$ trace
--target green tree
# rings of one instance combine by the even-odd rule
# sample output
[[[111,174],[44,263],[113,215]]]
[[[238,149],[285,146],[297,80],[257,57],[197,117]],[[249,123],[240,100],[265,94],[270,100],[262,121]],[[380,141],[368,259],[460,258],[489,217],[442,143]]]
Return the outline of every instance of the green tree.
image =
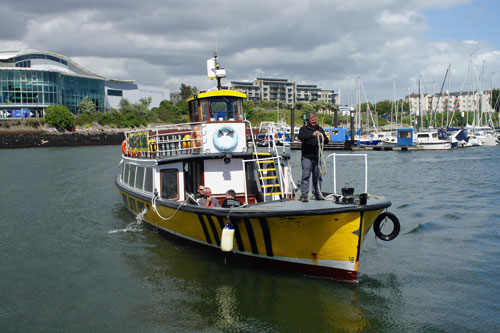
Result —
[[[187,101],[183,100],[180,100],[174,107],[174,115],[176,119],[175,123],[183,123],[188,122],[188,105]]]
[[[81,114],[87,114],[89,115],[95,113],[95,111],[96,111],[94,102],[87,97],[84,97],[80,103],[79,106],[79,110]]]
[[[152,97],[150,95],[149,97],[145,97],[140,99],[139,102],[139,104],[145,106],[147,108],[149,108],[149,104],[150,105],[152,101]]]
[[[157,118],[166,123],[174,123],[175,121],[174,109],[173,102],[168,100],[163,100],[158,107],[153,108],[152,110],[157,116]]]
[[[197,91],[198,91],[196,87],[192,87],[183,83],[181,83],[180,89],[181,99],[184,100],[188,99],[188,98],[197,93]]]
[[[492,94],[492,106],[498,113],[500,109],[500,89],[493,89]]]
[[[377,103],[376,102],[376,110],[378,115],[386,115],[390,116],[393,109],[393,102],[389,100],[385,100]],[[371,106],[370,104],[370,108],[373,112],[375,109],[372,104]]]
[[[50,105],[45,111],[45,123],[55,126],[59,130],[69,130],[75,127],[76,123],[75,117],[71,111],[65,106],[61,105]]]
[[[244,111],[246,114],[246,119],[252,121],[255,116],[256,113],[255,108],[255,103],[252,101],[244,101],[243,103],[243,107]]]

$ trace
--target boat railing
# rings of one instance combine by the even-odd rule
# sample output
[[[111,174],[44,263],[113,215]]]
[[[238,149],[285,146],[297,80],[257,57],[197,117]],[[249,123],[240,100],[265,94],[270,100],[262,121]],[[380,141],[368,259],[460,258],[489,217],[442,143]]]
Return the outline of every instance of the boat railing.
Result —
[[[265,152],[258,152],[257,147],[252,129],[252,125],[250,121],[244,120],[250,130],[251,136],[251,143],[253,150],[253,159],[244,160],[243,163],[244,170],[246,170],[246,163],[252,163],[255,165],[259,179],[259,184],[261,187],[264,201],[273,200],[279,200],[284,197],[283,178],[283,170],[281,161],[281,157],[276,148],[276,144],[273,144],[273,151]],[[248,204],[248,199],[246,186],[245,182],[245,200]]]
[[[144,129],[132,131],[126,133],[126,150],[122,153],[127,156],[143,159],[158,159],[168,157],[173,157],[183,155],[200,154],[203,137],[202,129],[203,121],[196,123],[188,123],[169,125],[165,125],[159,126],[153,129]]]
[[[368,193],[368,187],[367,189],[368,181],[368,171],[367,154],[346,154],[332,153],[326,157],[326,162],[329,158],[333,158],[333,184],[334,194],[338,194],[337,189],[337,158],[344,158],[349,157],[347,158],[356,157],[360,157],[364,158],[364,164],[365,168],[364,173],[364,193]]]

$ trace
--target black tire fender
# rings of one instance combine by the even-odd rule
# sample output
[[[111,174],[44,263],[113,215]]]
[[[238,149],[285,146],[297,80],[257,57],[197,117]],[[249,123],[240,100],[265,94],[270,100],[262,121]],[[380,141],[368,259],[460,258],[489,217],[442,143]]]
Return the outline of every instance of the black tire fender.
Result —
[[[373,227],[376,236],[380,239],[386,241],[390,241],[397,237],[400,231],[400,224],[398,219],[393,213],[387,212],[383,212],[378,216],[374,222]],[[393,231],[389,234],[383,234],[381,230],[381,226],[382,222],[386,219],[388,219],[392,221],[393,227]]]

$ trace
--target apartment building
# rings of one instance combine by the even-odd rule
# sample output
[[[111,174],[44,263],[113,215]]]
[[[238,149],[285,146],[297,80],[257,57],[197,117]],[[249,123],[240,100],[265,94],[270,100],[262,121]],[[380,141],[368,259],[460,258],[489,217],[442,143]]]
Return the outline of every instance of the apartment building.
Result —
[[[295,82],[291,82],[287,79],[271,78],[256,78],[253,82],[243,81],[231,81],[231,88],[244,93],[247,94],[247,100],[251,100],[257,103],[266,100],[271,101],[278,100],[288,104],[292,104],[294,100],[296,101],[309,101],[307,102],[322,101],[328,102],[336,104],[337,95],[334,90],[324,90],[313,84],[299,84]]]
[[[410,103],[410,110],[412,114],[416,114],[419,109],[419,101],[420,103],[420,112],[423,114],[428,114],[432,112],[440,113],[451,112],[461,112],[474,111],[491,112],[496,111],[492,108],[491,101],[491,91],[483,91],[483,93],[479,92],[453,92],[438,94],[422,94],[419,99],[419,94],[412,94],[406,97],[406,101]]]

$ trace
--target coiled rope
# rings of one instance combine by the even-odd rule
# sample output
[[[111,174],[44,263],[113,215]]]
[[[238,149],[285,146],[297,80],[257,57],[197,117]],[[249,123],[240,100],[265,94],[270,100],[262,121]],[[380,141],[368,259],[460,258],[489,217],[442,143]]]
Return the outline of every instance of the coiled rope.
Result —
[[[326,197],[323,196],[320,186],[320,179],[321,175],[325,175],[327,171],[326,161],[323,154],[324,148],[324,139],[323,134],[319,132],[320,134],[321,135],[317,135],[318,147],[318,168],[319,174],[317,178],[317,186],[319,194],[320,197],[324,200],[333,198],[333,194],[331,194]]]

